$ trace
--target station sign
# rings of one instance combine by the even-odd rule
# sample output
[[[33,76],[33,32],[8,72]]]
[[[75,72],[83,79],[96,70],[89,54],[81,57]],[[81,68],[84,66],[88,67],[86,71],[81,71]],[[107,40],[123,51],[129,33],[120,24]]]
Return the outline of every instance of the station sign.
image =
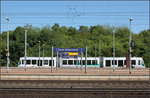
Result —
[[[82,52],[80,51],[85,52],[86,52],[86,49],[84,48],[54,48],[53,51],[56,52]]]

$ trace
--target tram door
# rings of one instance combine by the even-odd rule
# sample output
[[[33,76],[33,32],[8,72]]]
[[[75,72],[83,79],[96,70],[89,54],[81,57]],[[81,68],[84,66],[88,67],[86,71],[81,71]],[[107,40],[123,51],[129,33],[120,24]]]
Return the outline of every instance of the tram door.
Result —
[[[104,68],[103,67],[103,58],[101,56],[100,61],[100,67]]]
[[[52,63],[50,59],[49,62],[49,66],[52,66],[52,64],[50,63]],[[54,67],[54,59],[53,61],[53,65]]]
[[[123,60],[118,60],[118,65],[119,67],[123,67]]]
[[[61,65],[60,59],[61,60],[58,56],[58,67],[60,67]]]
[[[42,62],[43,64],[42,60],[38,60],[38,66],[42,66]]]

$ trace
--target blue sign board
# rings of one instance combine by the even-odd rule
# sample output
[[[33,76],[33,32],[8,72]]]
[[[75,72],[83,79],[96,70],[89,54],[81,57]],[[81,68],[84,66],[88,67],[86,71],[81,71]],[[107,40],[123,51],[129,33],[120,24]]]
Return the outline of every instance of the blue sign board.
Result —
[[[54,48],[53,51],[56,52],[82,52],[80,51],[85,52],[86,52],[86,49],[84,48]]]
[[[65,59],[72,58],[77,58],[77,56],[62,56],[62,58],[67,58]]]

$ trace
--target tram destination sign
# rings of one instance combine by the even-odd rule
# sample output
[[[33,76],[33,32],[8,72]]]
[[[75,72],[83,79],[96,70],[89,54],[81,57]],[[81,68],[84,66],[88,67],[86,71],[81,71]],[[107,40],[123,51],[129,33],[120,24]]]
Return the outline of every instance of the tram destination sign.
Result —
[[[78,52],[69,52],[69,56],[73,56],[78,55]]]
[[[65,59],[72,58],[77,58],[77,56],[62,56],[62,58],[67,58]]]
[[[84,48],[54,48],[53,51],[56,52],[82,52],[80,51],[85,52],[86,52],[86,49]]]
[[[81,55],[81,52],[69,52],[67,53],[59,52],[58,55],[67,55],[72,56]]]
[[[68,53],[65,53],[62,52],[58,53],[58,55],[68,55]]]

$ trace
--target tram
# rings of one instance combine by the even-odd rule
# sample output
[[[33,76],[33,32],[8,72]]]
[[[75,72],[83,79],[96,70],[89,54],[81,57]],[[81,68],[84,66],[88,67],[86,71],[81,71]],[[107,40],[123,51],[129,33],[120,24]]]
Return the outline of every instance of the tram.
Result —
[[[93,67],[110,68],[114,67],[117,68],[126,68],[126,57],[114,57],[116,58],[110,57],[100,57],[102,58],[96,57],[87,57],[87,67]],[[58,57],[60,58],[56,59],[56,57],[53,57],[53,66],[56,67],[56,60],[59,60],[58,61],[58,67],[80,67],[81,65],[85,66],[85,57],[71,58],[64,58]],[[38,66],[47,67],[52,66],[51,57],[27,57],[26,60],[26,67],[34,67]],[[131,64],[133,68],[145,68],[145,66],[143,58],[139,57],[132,57],[131,60]],[[18,67],[21,67],[25,66],[25,57],[20,57],[19,64],[18,62]],[[113,64],[113,63],[113,58],[115,62],[115,64]]]

